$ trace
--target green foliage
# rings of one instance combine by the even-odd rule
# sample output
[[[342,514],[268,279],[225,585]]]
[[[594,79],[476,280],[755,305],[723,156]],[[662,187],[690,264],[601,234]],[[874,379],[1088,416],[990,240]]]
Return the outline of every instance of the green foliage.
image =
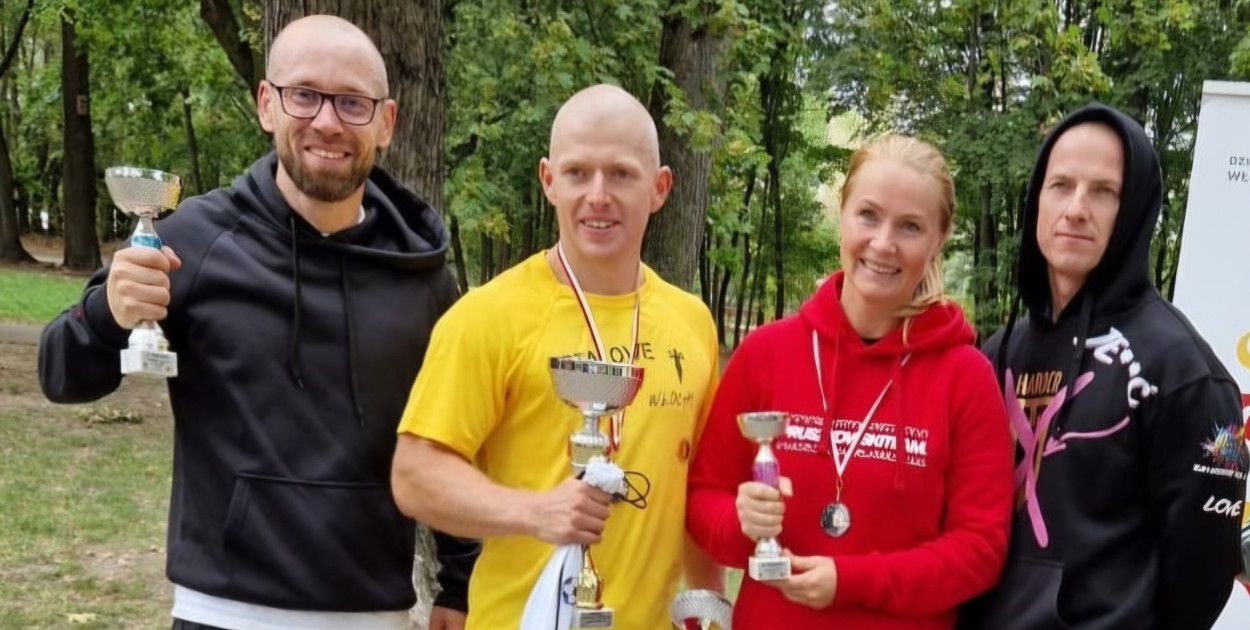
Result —
[[[1223,78],[1247,66],[1250,32],[1246,6],[1210,0],[1115,0],[1087,5],[1016,0],[994,3],[964,0],[938,5],[911,0],[886,4],[874,0],[853,0],[836,5],[823,25],[814,28],[818,60],[814,70],[832,90],[833,106],[861,112],[872,130],[896,130],[926,138],[942,148],[955,173],[960,208],[949,252],[970,253],[977,263],[970,277],[979,331],[987,332],[1002,323],[1014,291],[1009,282],[1017,239],[1015,232],[1026,184],[1043,133],[1067,111],[1092,100],[1106,101],[1143,121],[1160,155],[1168,198],[1156,248],[1156,282],[1166,292],[1174,272],[1202,80]]]
[[[836,215],[815,201],[821,186],[836,182],[851,152],[844,147],[883,130],[914,134],[942,149],[955,176],[958,206],[949,251],[950,284],[985,334],[1003,321],[1014,295],[1010,280],[1025,189],[1041,137],[1066,111],[1092,100],[1107,102],[1144,121],[1160,156],[1167,200],[1154,250],[1155,280],[1166,294],[1171,286],[1185,204],[1201,85],[1207,79],[1250,78],[1250,3],[1213,0],[1109,0],[1091,4],[1009,0],[894,1],[634,0],[571,3],[548,0],[459,0],[445,4],[445,212],[458,226],[469,278],[486,278],[555,240],[555,220],[535,176],[556,110],[575,91],[597,82],[617,83],[649,105],[653,94],[666,96],[667,109],[656,114],[712,158],[707,211],[704,290],[710,302],[737,302],[742,273],[763,274],[757,308],[771,314],[776,290],[784,291],[784,310],[793,310],[836,262]],[[270,145],[257,126],[251,97],[190,0],[38,0],[18,60],[0,86],[0,121],[7,133],[26,230],[40,207],[50,207],[58,225],[61,147],[60,19],[71,16],[93,61],[91,81],[97,164],[135,163],[184,174],[187,195],[196,193],[184,120],[190,109],[204,189],[225,185]],[[711,105],[698,111],[658,60],[665,20],[677,20],[728,43],[717,63],[715,84],[702,90]],[[244,41],[260,42],[261,2],[232,1]],[[829,117],[851,112],[858,137],[830,145],[824,127]],[[125,232],[100,188],[100,219],[106,231]],[[7,30],[25,3],[3,0],[0,15]],[[781,213],[782,238],[776,236],[777,211]]]
[[[188,140],[184,128],[184,101],[189,107],[198,147],[200,170],[205,190],[227,184],[270,145],[257,126],[251,98],[199,16],[199,3],[156,0],[40,0],[35,18],[27,29],[21,55],[10,72],[14,99],[0,99],[0,113],[7,109],[17,131],[10,135],[10,154],[14,158],[16,184],[30,218],[46,206],[59,224],[59,194],[61,147],[60,16],[74,19],[80,46],[87,50],[91,60],[90,101],[98,169],[118,164],[133,164],[170,171],[183,176],[184,194],[198,194],[193,177]],[[114,212],[99,173],[99,224],[106,237],[123,235],[130,225]]]

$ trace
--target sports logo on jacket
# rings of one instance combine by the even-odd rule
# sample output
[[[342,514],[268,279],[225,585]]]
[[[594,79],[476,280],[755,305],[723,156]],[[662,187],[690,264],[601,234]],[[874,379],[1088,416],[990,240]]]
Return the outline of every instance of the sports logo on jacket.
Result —
[[[1236,422],[1214,427],[1210,438],[1202,442],[1200,446],[1202,452],[1203,462],[1194,465],[1194,471],[1220,477],[1232,477],[1238,480],[1245,480],[1247,470],[1250,466],[1250,457],[1247,453],[1244,427]]]
[[[1157,394],[1158,388],[1146,379],[1141,364],[1135,360],[1129,341],[1114,327],[1107,334],[1088,339],[1084,347],[1090,351],[1095,362],[1107,366],[1122,366],[1128,379],[1123,418],[1108,421],[1104,428],[1091,431],[1065,431],[1058,437],[1051,435],[1052,425],[1064,407],[1095,380],[1095,370],[1090,370],[1078,375],[1072,383],[1061,386],[1062,374],[1056,371],[1018,374],[1007,368],[1004,395],[1005,401],[1015,398],[1018,404],[1007,404],[1008,418],[1023,456],[1017,465],[1014,476],[1018,493],[1016,508],[1026,510],[1037,544],[1042,548],[1049,547],[1049,535],[1037,490],[1043,459],[1062,453],[1070,446],[1081,442],[1104,439],[1126,429],[1132,421],[1131,411],[1138,408],[1142,401]]]

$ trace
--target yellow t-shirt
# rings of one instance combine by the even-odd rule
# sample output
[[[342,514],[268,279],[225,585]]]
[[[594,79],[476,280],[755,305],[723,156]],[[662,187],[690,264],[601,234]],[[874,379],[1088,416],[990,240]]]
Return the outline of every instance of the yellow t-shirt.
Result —
[[[567,445],[569,435],[581,426],[581,414],[555,397],[548,368],[549,357],[593,353],[593,343],[572,290],[558,281],[543,254],[537,254],[460,299],[439,321],[398,430],[441,443],[466,457],[495,482],[507,487],[540,491],[552,488],[571,475]],[[717,339],[709,311],[699,299],[668,284],[644,266],[636,363],[645,369],[642,388],[625,414],[620,448],[613,460],[625,470],[644,473],[651,486],[645,510],[621,502],[614,504],[601,542],[591,552],[604,585],[603,604],[615,610],[615,630],[661,630],[671,627],[667,612],[680,579],[688,460],[719,375]],[[554,547],[532,537],[512,536],[486,539],[470,580],[468,630],[499,630],[517,628],[527,598]],[[635,295],[586,295],[611,361],[623,362],[630,339]]]

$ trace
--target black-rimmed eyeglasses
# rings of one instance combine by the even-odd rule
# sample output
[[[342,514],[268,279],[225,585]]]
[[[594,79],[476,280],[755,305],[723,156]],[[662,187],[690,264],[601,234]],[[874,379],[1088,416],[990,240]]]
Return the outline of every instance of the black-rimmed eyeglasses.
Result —
[[[373,98],[352,94],[338,94],[321,92],[310,88],[298,86],[281,86],[267,81],[278,94],[283,111],[288,115],[300,119],[314,119],[320,112],[324,103],[329,100],[340,121],[346,124],[360,126],[369,124],[373,120],[378,104],[385,98]]]

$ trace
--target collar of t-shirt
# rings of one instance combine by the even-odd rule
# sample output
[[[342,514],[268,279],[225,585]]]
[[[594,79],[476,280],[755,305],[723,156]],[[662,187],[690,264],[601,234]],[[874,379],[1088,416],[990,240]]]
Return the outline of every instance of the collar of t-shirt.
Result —
[[[362,204],[359,210],[358,218],[355,225],[363,223],[366,217],[366,212]],[[321,232],[322,236],[329,236],[330,232]],[[343,229],[348,229],[347,227]]]

